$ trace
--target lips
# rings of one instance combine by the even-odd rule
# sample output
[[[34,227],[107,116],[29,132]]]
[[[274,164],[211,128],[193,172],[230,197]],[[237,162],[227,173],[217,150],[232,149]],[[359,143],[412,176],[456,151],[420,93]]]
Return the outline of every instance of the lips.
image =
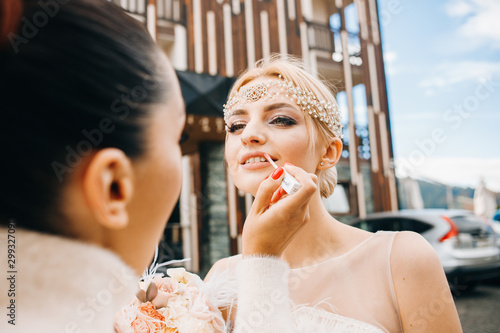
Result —
[[[264,152],[260,151],[254,151],[256,152],[252,152],[244,154],[240,159],[240,164],[246,167],[251,168],[255,168],[268,167],[270,164],[266,159],[264,156]],[[276,161],[276,158],[271,155],[270,155],[273,160]]]

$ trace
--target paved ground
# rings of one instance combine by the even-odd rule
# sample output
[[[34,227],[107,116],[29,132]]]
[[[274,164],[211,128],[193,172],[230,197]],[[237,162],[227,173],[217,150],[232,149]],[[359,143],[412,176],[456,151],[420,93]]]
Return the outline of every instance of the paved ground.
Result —
[[[500,284],[487,284],[478,286],[472,292],[462,293],[455,297],[455,302],[461,321],[464,333],[500,333]]]

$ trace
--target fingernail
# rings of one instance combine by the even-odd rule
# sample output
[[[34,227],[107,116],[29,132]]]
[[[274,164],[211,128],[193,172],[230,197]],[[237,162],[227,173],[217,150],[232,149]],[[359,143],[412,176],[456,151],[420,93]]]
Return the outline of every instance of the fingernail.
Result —
[[[280,187],[278,191],[275,193],[274,193],[272,198],[271,199],[270,203],[273,204],[279,201],[281,198],[283,194],[282,193],[282,188]]]
[[[284,169],[282,167],[278,167],[272,174],[271,177],[273,180],[277,180],[283,173]]]
[[[281,187],[280,186],[278,193],[278,195],[282,196],[283,195],[287,192]]]
[[[294,166],[293,164],[286,162],[285,165]]]

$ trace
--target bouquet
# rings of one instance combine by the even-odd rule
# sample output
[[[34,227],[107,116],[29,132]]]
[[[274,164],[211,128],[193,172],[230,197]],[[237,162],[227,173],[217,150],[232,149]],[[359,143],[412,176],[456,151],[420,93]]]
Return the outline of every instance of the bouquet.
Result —
[[[172,268],[167,270],[168,277],[156,273],[157,268],[180,261],[171,261],[160,265],[155,265],[146,271],[139,283],[140,289],[137,295],[119,312],[115,321],[115,332],[120,333],[190,333],[194,332],[207,333],[221,333],[225,331],[225,323],[221,313],[204,291],[205,284],[198,275],[187,272],[184,268]]]

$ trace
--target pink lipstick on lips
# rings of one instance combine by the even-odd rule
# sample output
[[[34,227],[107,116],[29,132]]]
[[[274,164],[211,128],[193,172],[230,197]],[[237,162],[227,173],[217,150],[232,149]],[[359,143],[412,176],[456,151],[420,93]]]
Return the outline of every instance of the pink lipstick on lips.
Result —
[[[296,192],[301,186],[301,184],[291,175],[288,172],[284,171],[284,177],[281,184],[281,187],[289,194]],[[267,153],[264,153],[264,157],[268,160],[275,169],[279,168],[278,167],[274,161],[272,159]]]

